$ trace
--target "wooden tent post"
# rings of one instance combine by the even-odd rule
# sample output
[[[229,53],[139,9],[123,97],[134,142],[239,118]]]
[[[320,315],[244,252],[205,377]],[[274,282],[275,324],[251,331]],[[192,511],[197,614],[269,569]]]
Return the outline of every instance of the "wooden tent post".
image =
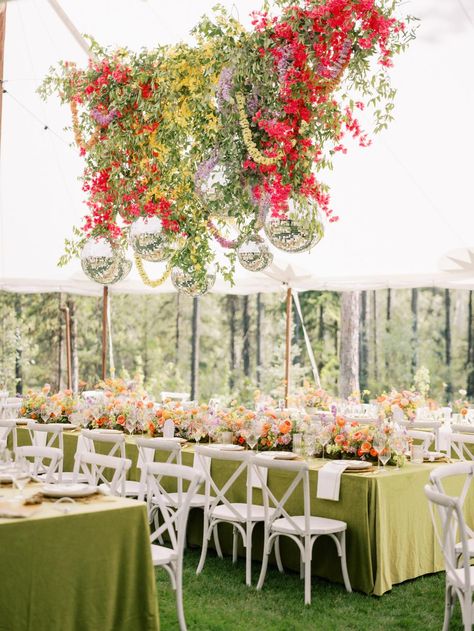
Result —
[[[291,352],[291,336],[292,314],[292,291],[291,287],[288,287],[286,297],[286,328],[285,351],[285,404],[288,408],[289,403],[290,383],[290,374]]]
[[[102,380],[105,380],[106,376],[107,349],[107,335],[108,313],[108,286],[104,286],[103,290],[102,307],[102,376]]]
[[[71,327],[70,310],[68,306],[61,306],[61,310],[64,314],[65,318],[66,336],[66,350],[67,372],[67,385],[68,389],[72,389],[72,368],[71,345]]]

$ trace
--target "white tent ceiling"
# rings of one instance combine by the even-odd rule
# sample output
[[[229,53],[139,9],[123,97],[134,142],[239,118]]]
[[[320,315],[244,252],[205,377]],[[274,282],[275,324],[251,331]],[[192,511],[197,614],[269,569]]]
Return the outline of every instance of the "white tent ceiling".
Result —
[[[474,56],[474,5],[466,0],[411,0],[403,4],[403,10],[422,19],[417,38],[408,51],[397,59],[392,75],[398,91],[394,124],[375,139],[370,149],[351,148],[347,156],[338,156],[333,172],[321,175],[332,187],[332,205],[341,222],[328,226],[325,238],[311,253],[296,255],[276,253],[275,265],[266,275],[237,270],[235,288],[219,280],[214,291],[244,293],[278,290],[284,280],[298,289],[337,289],[430,286],[474,287],[474,264],[466,253],[464,257],[471,267],[439,265],[442,257],[449,251],[467,249],[474,241],[473,195],[471,187],[474,132],[474,77],[471,67]],[[84,214],[79,177],[83,167],[64,125],[69,125],[69,112],[52,99],[44,104],[34,92],[51,65],[64,58],[85,64],[88,59],[45,0],[9,0],[7,9],[2,136],[0,171],[0,289],[19,291],[66,291],[89,294],[101,292],[101,288],[86,279],[77,262],[61,269],[55,266],[72,225],[79,225]],[[101,44],[124,45],[137,49],[185,39],[202,14],[211,10],[214,0],[62,0],[61,4],[81,32],[93,35]],[[173,291],[170,283],[152,291],[144,287],[134,271],[128,279],[111,290],[128,292]],[[223,1],[248,24],[248,13],[259,6],[259,0]],[[159,276],[163,268],[150,265],[149,274]]]

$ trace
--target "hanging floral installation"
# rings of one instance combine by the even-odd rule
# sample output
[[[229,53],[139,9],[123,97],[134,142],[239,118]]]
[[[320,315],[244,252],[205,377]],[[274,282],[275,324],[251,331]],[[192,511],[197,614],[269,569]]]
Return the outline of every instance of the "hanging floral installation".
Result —
[[[404,50],[414,35],[396,16],[398,2],[390,0],[275,0],[278,16],[265,11],[253,14],[252,28],[247,30],[221,7],[216,8],[212,17],[204,17],[193,31],[195,45],[178,44],[135,53],[125,49],[107,50],[92,41],[91,50],[93,57],[86,69],[64,61],[46,78],[40,90],[44,98],[56,92],[71,107],[73,136],[85,163],[83,183],[88,211],[82,226],[74,230],[74,239],[68,240],[61,265],[79,255],[85,273],[98,283],[109,284],[123,280],[133,263],[125,257],[130,246],[143,283],[156,287],[170,276],[177,289],[196,296],[210,290],[218,272],[231,283],[237,261],[249,270],[260,271],[270,264],[272,259],[265,237],[277,248],[289,252],[308,251],[324,236],[324,224],[336,221],[326,185],[319,179],[319,172],[332,167],[332,158],[336,152],[346,152],[346,140],[353,137],[362,148],[371,144],[368,135],[363,132],[355,113],[367,107],[373,112],[373,132],[381,131],[391,121],[395,91],[391,86],[388,73],[394,56]],[[161,263],[157,279],[150,279],[143,261]],[[226,255],[214,261],[219,247]]]

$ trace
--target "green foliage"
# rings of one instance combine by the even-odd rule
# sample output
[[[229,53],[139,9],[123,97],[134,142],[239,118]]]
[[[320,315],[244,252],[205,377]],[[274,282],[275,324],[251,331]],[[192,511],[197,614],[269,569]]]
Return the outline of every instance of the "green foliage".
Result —
[[[445,315],[444,290],[426,289],[418,291],[418,336],[413,340],[410,290],[392,290],[390,321],[386,317],[387,291],[377,291],[376,339],[372,296],[368,296],[366,329],[368,353],[367,388],[373,397],[384,390],[410,388],[414,382],[411,359],[416,350],[417,368],[426,367],[430,376],[430,397],[445,402],[448,398],[448,384],[452,393],[466,387],[468,291],[451,291],[451,367],[446,366]],[[110,301],[115,375],[143,380],[145,388],[157,396],[162,391],[189,391],[190,375],[192,298],[180,296],[178,318],[178,299],[175,294],[142,296],[113,294]],[[19,367],[24,389],[50,383],[54,389],[65,384],[66,366],[63,317],[59,314],[60,294],[34,294],[18,295],[0,292],[0,388],[5,384],[14,392]],[[242,313],[243,299],[239,297],[208,295],[201,298],[199,385],[200,398],[204,400],[219,394],[226,400],[235,397],[244,404],[251,404],[257,384],[257,296],[249,296],[249,375],[244,374],[243,354],[244,350]],[[303,317],[313,348],[323,388],[336,394],[339,368],[340,320],[340,295],[335,292],[308,291],[300,294]],[[278,399],[283,396],[285,337],[285,294],[262,295],[261,342],[262,363],[260,389]],[[90,388],[97,384],[101,369],[101,298],[69,297],[75,302],[79,377]],[[294,390],[306,379],[313,379],[301,328],[293,308],[291,385]],[[231,364],[231,299],[235,307],[234,339],[235,365]],[[58,370],[60,339],[63,343],[61,357],[61,379]],[[177,321],[179,321],[179,339],[177,344]],[[15,362],[18,350],[19,366]]]

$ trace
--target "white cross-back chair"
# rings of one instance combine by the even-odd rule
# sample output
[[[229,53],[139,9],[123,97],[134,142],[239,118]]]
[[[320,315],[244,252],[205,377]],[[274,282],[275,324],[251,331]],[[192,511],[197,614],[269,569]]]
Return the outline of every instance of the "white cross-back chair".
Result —
[[[141,470],[140,489],[140,493],[137,499],[144,500],[146,493],[146,472],[145,465],[155,461],[155,452],[163,452],[167,454],[166,463],[182,465],[182,461],[181,444],[177,441],[160,438],[137,438],[137,445],[139,453],[138,466]],[[176,509],[180,506],[183,500],[183,488],[182,481],[179,477],[176,482],[177,486],[176,491],[169,491],[166,496],[165,501],[169,501],[169,507]],[[191,499],[191,508],[203,508],[206,501],[205,495],[194,492]],[[149,516],[151,521],[157,525],[159,521],[159,511],[155,505],[155,510],[152,510]]]
[[[17,425],[15,420],[11,419],[6,420],[0,419],[0,441],[5,441],[5,445],[6,444],[10,435],[11,435],[12,439],[12,445],[14,452],[17,447]]]
[[[89,452],[84,452],[80,453],[76,453],[75,460],[76,460],[75,469],[78,473],[82,473],[86,478],[88,483],[94,486],[104,485],[110,495],[124,495],[124,483],[127,472],[130,468],[132,463],[130,459],[115,456],[105,455]]]
[[[80,438],[82,444],[79,451],[86,451],[92,453],[96,453],[96,445],[106,445],[108,448],[106,455],[126,459],[126,445],[125,434],[121,433],[119,434],[112,432],[83,429]],[[128,497],[138,497],[140,493],[140,482],[128,480],[125,477],[122,481],[123,487],[121,494]]]
[[[445,596],[445,610],[443,631],[448,631],[456,596],[460,602],[464,631],[471,631],[473,622],[473,604],[472,600],[474,587],[474,567],[470,565],[469,540],[461,504],[458,498],[441,493],[433,485],[425,485],[424,490],[428,499],[435,533],[443,553],[446,573]],[[436,505],[438,515],[432,510]],[[459,533],[459,543],[455,533]]]
[[[0,404],[0,417],[3,419],[11,419],[18,418],[19,412],[23,404],[22,400],[17,398],[12,398],[9,400],[7,399],[4,403]]]
[[[50,447],[28,446],[17,447],[15,453],[17,458],[28,462],[29,470],[32,477],[43,482],[50,483],[56,482],[58,478],[61,480],[61,472],[63,456],[63,452],[58,448]]]
[[[253,461],[257,475],[261,481],[265,515],[264,530],[264,548],[261,572],[257,586],[258,590],[262,589],[267,570],[269,556],[274,544],[276,558],[279,571],[283,572],[279,546],[279,539],[282,535],[294,541],[298,547],[300,554],[300,577],[304,577],[305,593],[305,604],[309,605],[311,601],[311,570],[312,552],[315,541],[321,536],[326,535],[333,539],[341,562],[341,570],[345,587],[348,592],[352,591],[347,569],[345,536],[347,527],[346,523],[342,521],[311,515],[311,510],[308,463],[302,462],[291,462],[269,458],[265,456],[256,456]],[[270,489],[260,468],[287,472],[289,483],[284,493],[279,500]],[[303,515],[290,515],[285,506],[298,488],[302,488],[303,498]]]
[[[250,465],[251,453],[243,451],[226,451],[198,445],[195,449],[195,457],[199,460],[201,469],[205,476],[205,498],[202,552],[196,573],[201,574],[205,563],[209,541],[213,534],[218,557],[223,558],[218,535],[218,524],[223,523],[231,523],[233,528],[233,563],[237,562],[237,553],[238,535],[241,535],[246,554],[246,584],[251,586],[251,563],[252,535],[255,525],[264,520],[264,511],[263,506],[252,503],[252,489]],[[233,461],[237,465],[235,470],[221,486],[212,477],[212,460]],[[245,477],[246,483],[246,502],[231,502],[227,497],[241,475]]]
[[[31,443],[33,446],[44,447],[55,447],[60,449],[64,452],[63,432],[64,428],[63,424],[59,423],[38,423],[34,421],[30,421],[27,423],[27,427],[30,437]]]
[[[160,523],[151,535],[152,558],[154,566],[164,568],[169,574],[172,586],[176,593],[176,602],[180,631],[186,631],[186,625],[183,606],[182,589],[182,570],[187,522],[193,496],[203,480],[202,474],[190,467],[171,463],[149,462],[144,467],[146,477],[147,497],[148,506],[150,511],[158,507],[161,517]],[[182,489],[183,481],[187,481],[189,485],[186,492],[182,496],[178,506],[173,509],[171,496],[164,487],[162,483],[163,478],[169,479],[174,478],[178,487]],[[165,536],[170,545],[156,545],[155,541],[163,541]]]
[[[457,463],[435,468],[430,474],[430,481],[439,493],[447,494],[446,484],[454,477],[464,477],[463,484],[460,493],[455,493],[462,509],[467,496],[470,491],[471,485],[474,480],[474,461],[465,461]],[[468,549],[470,557],[474,557],[474,531],[466,524],[465,526],[468,537]],[[459,542],[455,547],[459,558],[462,553],[461,545]]]
[[[413,419],[413,421],[398,421],[398,424],[408,430],[422,430],[434,433],[435,439],[435,449],[438,450],[440,449],[440,434],[439,434],[442,423],[439,421],[435,421],[425,420],[427,421]]]
[[[436,437],[434,433],[426,431],[418,430],[408,429],[406,433],[409,438],[416,440],[421,441],[421,445],[423,449],[423,451],[427,452],[432,444],[436,442]]]
[[[474,460],[474,434],[451,433],[448,438],[448,453],[449,457],[459,458],[461,460],[465,460],[469,461]]]
[[[464,433],[473,434],[474,432],[474,425],[469,423],[453,423],[452,422],[451,427],[452,432],[457,433]]]

